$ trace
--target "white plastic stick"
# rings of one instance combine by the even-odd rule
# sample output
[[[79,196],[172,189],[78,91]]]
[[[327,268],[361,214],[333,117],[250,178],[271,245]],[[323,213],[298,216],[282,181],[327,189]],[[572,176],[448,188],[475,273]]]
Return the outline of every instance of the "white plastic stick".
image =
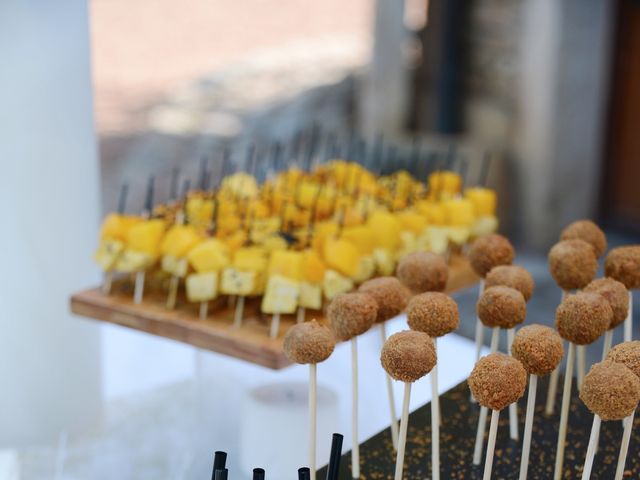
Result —
[[[510,436],[511,439],[517,441],[519,437],[519,424],[517,408],[518,409],[517,401],[509,405]],[[511,348],[514,340],[515,332],[515,328],[507,329],[508,352],[511,356]]]
[[[615,480],[621,480],[623,477],[631,434],[632,432],[634,420],[634,411],[633,413],[624,420],[624,430],[615,477]]]
[[[199,316],[200,320],[206,320],[208,313],[208,308],[209,302],[207,301],[203,301],[200,303],[200,307]]]
[[[602,360],[603,362],[606,358],[608,353],[612,346],[613,335],[613,331],[614,330],[610,329],[605,332],[603,348]]]
[[[351,340],[352,379],[352,478],[359,479],[360,475],[359,452],[358,429],[358,372],[357,337],[354,336]]]
[[[569,408],[571,397],[571,391],[575,354],[575,345],[569,341],[569,348],[567,356],[567,360],[562,401],[558,440],[554,474],[554,480],[560,480],[562,476],[562,472],[564,460],[564,455]]]
[[[582,386],[586,371],[586,345],[577,345],[577,385],[579,391],[582,387]]]
[[[600,417],[598,415],[594,415],[592,427],[589,442],[586,457],[582,475],[582,480],[589,480],[591,475],[592,468],[598,440],[601,421]]]
[[[306,313],[305,307],[298,307],[297,314],[297,323],[304,323],[305,319]]]
[[[440,450],[439,446],[440,430],[440,415],[439,400],[437,363],[430,372],[432,392],[431,411],[432,446],[432,480],[440,480]]]
[[[628,314],[625,320],[624,325],[624,341],[632,341],[632,327],[633,309],[633,305],[632,292],[633,291],[629,290],[629,301]]]
[[[549,382],[545,409],[545,413],[548,417],[554,413],[555,405],[555,401],[557,392],[558,378],[559,380],[560,365],[552,373]],[[561,302],[565,299],[568,294],[565,290],[562,290],[561,297]]]
[[[245,298],[244,296],[238,296],[234,313],[234,327],[237,328],[241,327],[243,319],[244,310]]]
[[[316,364],[310,364],[309,377],[309,468],[311,472],[311,480],[315,480],[316,472],[316,448],[317,404],[317,397]]]
[[[142,301],[144,293],[145,275],[145,270],[137,271],[135,279],[134,296],[134,303],[139,305]]]
[[[521,459],[519,480],[526,480],[528,468],[532,431],[532,427],[535,410],[535,405],[537,385],[537,381],[538,377],[535,375],[530,375],[529,388],[527,406],[525,421],[525,427],[523,435],[523,443]]]
[[[411,383],[405,383],[403,402],[399,435],[398,446],[396,460],[396,464],[394,480],[402,480],[403,472],[404,460],[408,423],[408,418],[411,388]]]
[[[492,334],[490,348],[490,353],[496,353],[498,348],[499,339],[499,335],[500,331],[499,327],[494,327],[492,331]]]
[[[496,438],[499,418],[500,410],[492,410],[491,422],[490,427],[489,434],[487,451],[486,456],[483,480],[490,480],[491,478],[493,459],[494,455]]]
[[[279,330],[280,320],[280,313],[274,313],[272,317],[272,319],[270,329],[270,337],[273,339],[277,338]]]
[[[484,443],[484,434],[485,434],[488,411],[487,407],[481,407],[480,411],[477,431],[474,449],[473,460],[473,465],[480,465]]]
[[[395,399],[391,377],[385,372],[386,381],[390,415],[391,423],[391,430],[392,444],[395,451],[398,447],[398,420],[395,407]],[[381,322],[379,325],[379,330],[382,342],[383,345],[386,340],[386,330],[385,323]]]
[[[476,316],[475,338],[476,350],[476,357],[475,361],[477,362],[480,357],[482,348],[484,341],[484,327],[479,318]],[[478,297],[481,295],[484,289],[484,279],[481,279],[479,283],[479,290]],[[472,403],[475,403],[475,399],[471,393],[470,399]]]

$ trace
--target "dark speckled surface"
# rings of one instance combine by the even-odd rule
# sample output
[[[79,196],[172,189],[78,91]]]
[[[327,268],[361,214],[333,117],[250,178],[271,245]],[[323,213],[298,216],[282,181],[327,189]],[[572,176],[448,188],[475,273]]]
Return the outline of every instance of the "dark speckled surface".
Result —
[[[465,381],[441,397],[441,410],[443,417],[443,424],[441,428],[441,479],[482,479],[484,456],[482,466],[472,466],[472,455],[478,418],[479,406],[469,403],[469,391]],[[553,477],[562,386],[561,378],[555,416],[550,418],[543,415],[547,389],[547,379],[539,379],[528,479],[548,480]],[[410,415],[405,462],[404,479],[429,479],[431,474],[430,405],[425,405]],[[578,398],[574,387],[568,430],[564,472],[563,479],[580,478],[586,452],[593,417]],[[362,479],[393,479],[395,458],[388,428],[362,444],[360,448]],[[521,447],[521,442],[509,440],[508,413],[506,409],[501,413],[493,469],[492,479],[512,479],[518,477]],[[615,471],[622,430],[621,422],[602,422],[599,451],[595,459],[591,479],[613,479]],[[636,417],[626,467],[625,478],[640,479],[640,418]],[[340,480],[350,479],[350,452],[346,452],[342,459]],[[520,436],[524,428],[526,393],[519,403]],[[318,474],[318,480],[326,479],[326,469],[321,469]]]

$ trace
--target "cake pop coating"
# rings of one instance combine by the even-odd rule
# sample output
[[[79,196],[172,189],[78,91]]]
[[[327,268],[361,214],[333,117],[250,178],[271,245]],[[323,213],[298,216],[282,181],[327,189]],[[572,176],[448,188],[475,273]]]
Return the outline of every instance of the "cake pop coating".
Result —
[[[556,309],[556,327],[562,338],[578,345],[585,345],[593,343],[609,328],[613,312],[607,300],[599,294],[582,292],[575,295],[568,295]]]
[[[442,256],[431,252],[414,252],[403,256],[398,265],[396,274],[399,280],[414,293],[420,293],[430,291],[443,291],[447,285],[449,271],[446,262]]]
[[[494,353],[479,359],[469,377],[468,382],[471,392],[480,405],[493,410],[501,410],[521,398],[525,391],[527,379],[527,373],[521,362],[510,356],[500,353]]]
[[[560,236],[561,240],[582,239],[591,245],[597,257],[599,257],[603,255],[607,248],[607,240],[603,231],[593,222],[589,220],[578,220],[570,224],[562,231]]]
[[[410,292],[396,277],[378,277],[367,281],[360,285],[358,291],[371,296],[376,302],[378,307],[377,316],[377,321],[381,322],[392,318],[404,311],[411,296]]]
[[[335,346],[335,339],[331,330],[326,326],[319,324],[315,319],[311,321],[297,324],[291,327],[285,335],[283,347],[285,355],[292,361],[299,364],[314,364],[319,363],[327,359],[333,351]]]
[[[514,338],[511,350],[512,355],[522,363],[526,371],[530,374],[540,376],[546,375],[550,373],[558,366],[562,359],[564,354],[562,338],[554,329],[546,326],[536,324],[532,324],[519,329]]]
[[[606,358],[617,363],[622,363],[634,372],[640,378],[640,341],[628,341],[619,344],[610,350]]]
[[[375,321],[378,307],[374,298],[366,294],[354,292],[338,294],[332,301],[327,310],[327,316],[336,337],[341,340],[348,340],[367,331]]]
[[[627,366],[608,360],[592,366],[585,378],[579,396],[591,412],[597,415],[603,420],[620,420],[626,418],[635,410],[640,400],[640,380]]]
[[[629,307],[629,294],[625,285],[611,278],[603,278],[592,281],[581,291],[586,292],[599,294],[607,300],[612,310],[613,314],[611,323],[608,329],[612,329],[624,322],[627,316]]]
[[[597,258],[591,245],[583,240],[577,239],[564,240],[554,245],[551,249],[548,256],[550,272],[557,284],[564,290],[582,289],[593,280],[597,271]]]
[[[435,365],[437,361],[436,353],[433,341],[426,333],[415,331],[403,331],[392,335],[385,342],[382,348],[381,355],[381,362],[383,367],[390,376],[396,380],[404,382],[414,382],[429,373]]]
[[[487,275],[485,279],[485,288],[499,285],[513,288],[521,292],[527,302],[532,297],[535,285],[534,281],[530,273],[523,267],[515,265],[501,265],[493,268]]]
[[[498,234],[492,234],[480,237],[473,242],[469,251],[469,260],[474,271],[481,277],[485,277],[490,270],[496,266],[501,265],[507,265],[511,264],[515,256],[515,252],[513,246],[507,238]]]
[[[407,314],[408,324],[411,329],[427,333],[431,337],[440,337],[457,329],[459,324],[459,313],[457,304],[450,296],[440,292],[425,292],[412,298],[407,308]]]
[[[605,275],[621,282],[630,290],[640,288],[640,245],[633,245],[631,246],[616,247],[609,252],[605,260]]]
[[[512,328],[525,320],[526,314],[526,303],[524,297],[519,291],[509,287],[501,286],[494,286],[483,291],[477,303],[476,308],[478,317],[484,325],[491,328],[496,327],[507,329]]]

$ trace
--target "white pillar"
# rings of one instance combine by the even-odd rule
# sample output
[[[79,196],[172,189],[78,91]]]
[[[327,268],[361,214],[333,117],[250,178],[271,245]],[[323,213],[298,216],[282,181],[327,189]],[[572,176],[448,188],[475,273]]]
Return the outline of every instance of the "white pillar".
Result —
[[[0,4],[0,106],[0,269],[0,446],[17,446],[53,440],[62,430],[73,432],[97,419],[101,400],[100,353],[99,326],[69,315],[68,298],[73,291],[96,283],[98,273],[91,261],[98,225],[98,171],[93,117],[87,4],[85,0],[64,0],[56,2],[45,0],[3,0]]]

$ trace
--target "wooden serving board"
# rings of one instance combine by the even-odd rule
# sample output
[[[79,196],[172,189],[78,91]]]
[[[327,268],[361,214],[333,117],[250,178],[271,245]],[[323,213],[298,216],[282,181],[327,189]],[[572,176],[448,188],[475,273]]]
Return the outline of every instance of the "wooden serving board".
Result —
[[[271,339],[268,334],[271,316],[261,314],[259,310],[259,299],[246,299],[243,324],[240,328],[233,328],[234,309],[227,306],[225,297],[210,303],[208,319],[199,320],[198,312],[199,304],[188,303],[183,297],[179,297],[176,310],[169,310],[165,307],[166,293],[158,288],[148,288],[141,304],[133,304],[131,281],[115,281],[110,295],[103,294],[99,287],[76,293],[70,299],[71,311],[78,315],[131,328],[140,331],[178,341],[203,349],[209,350],[273,369],[281,369],[291,364],[283,352],[283,337],[289,327],[295,323],[295,317],[291,315],[282,315],[278,339]],[[465,256],[451,256],[447,291],[451,292],[472,286],[478,279]],[[308,311],[306,317],[324,321],[322,311]]]

